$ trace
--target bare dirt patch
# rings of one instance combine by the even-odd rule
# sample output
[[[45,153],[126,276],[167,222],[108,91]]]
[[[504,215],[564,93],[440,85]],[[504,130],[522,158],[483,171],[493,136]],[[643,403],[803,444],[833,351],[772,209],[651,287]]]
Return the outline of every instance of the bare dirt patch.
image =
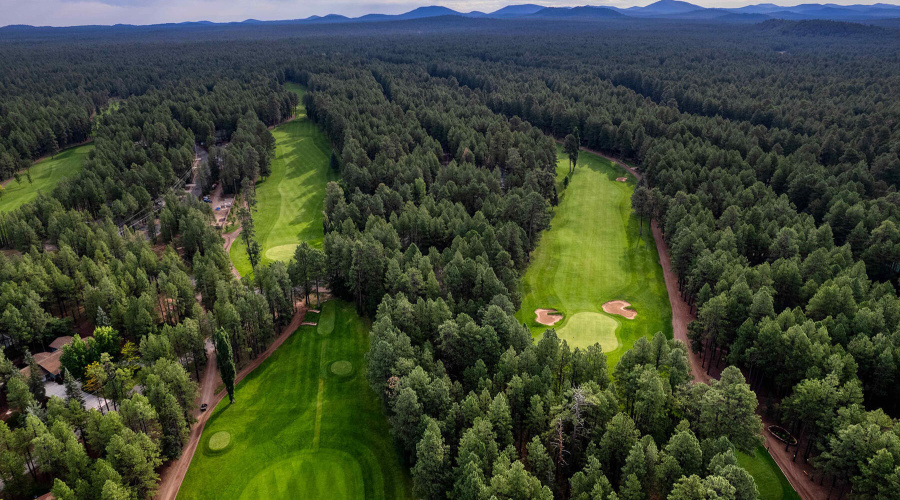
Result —
[[[616,180],[616,181],[621,182],[627,182],[627,177],[618,177]]]
[[[618,315],[630,320],[635,318],[637,316],[637,312],[631,309],[627,309],[632,306],[629,302],[620,300],[606,302],[602,307],[604,311],[609,314]]]
[[[564,317],[554,309],[535,309],[536,321],[541,324],[547,326],[552,326]]]

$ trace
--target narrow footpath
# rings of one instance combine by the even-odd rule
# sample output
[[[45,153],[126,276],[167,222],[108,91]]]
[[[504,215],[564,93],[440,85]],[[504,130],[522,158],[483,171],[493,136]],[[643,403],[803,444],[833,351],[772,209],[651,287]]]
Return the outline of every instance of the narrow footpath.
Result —
[[[809,464],[804,464],[799,457],[797,462],[792,461],[796,449],[785,451],[785,446],[768,432],[764,430],[762,434],[766,448],[792,486],[803,500],[821,500],[829,498],[829,488],[813,480],[815,471]],[[687,333],[688,324],[696,318],[687,302],[682,299],[678,284],[678,277],[672,269],[669,250],[656,220],[652,220],[651,225],[661,264],[672,310],[673,336],[689,345]],[[701,357],[688,348],[689,358],[694,379],[708,384],[712,378],[702,366]],[[602,157],[619,166],[639,180],[642,176],[636,169],[615,158],[597,151],[582,148],[582,150]],[[765,428],[774,423],[762,416]]]
[[[224,389],[215,394],[215,389],[222,384],[221,378],[217,368],[213,346],[211,342],[207,342],[208,363],[200,387],[200,394],[198,398],[198,405],[204,403],[209,404],[207,412],[199,412],[199,408],[194,412],[198,418],[197,422],[192,426],[189,439],[180,458],[170,463],[160,474],[161,479],[156,497],[157,500],[175,500],[200,440],[205,424],[217,405],[227,394]],[[305,315],[308,309],[305,303],[301,302],[290,323],[265,351],[238,372],[235,379],[235,387],[250,373],[259,366],[303,324]]]
[[[242,228],[240,226],[233,231],[229,233],[225,233],[222,235],[224,240],[224,248],[226,255],[229,255],[231,247],[241,232]],[[241,279],[241,276],[232,262],[229,256],[229,261],[232,270],[232,274],[239,280]]]

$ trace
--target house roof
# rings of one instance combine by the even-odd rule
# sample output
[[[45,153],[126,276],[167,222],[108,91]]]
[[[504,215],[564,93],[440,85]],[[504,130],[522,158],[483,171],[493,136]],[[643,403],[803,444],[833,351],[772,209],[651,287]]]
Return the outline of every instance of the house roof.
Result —
[[[74,338],[71,336],[62,336],[57,338],[50,344],[50,348],[54,350],[59,350],[64,346],[70,344]]]
[[[43,352],[34,354],[34,358],[37,365],[47,372],[52,375],[58,375],[61,371],[61,359],[62,351],[58,350],[54,352]],[[30,367],[27,366],[19,370],[26,377],[30,375]]]

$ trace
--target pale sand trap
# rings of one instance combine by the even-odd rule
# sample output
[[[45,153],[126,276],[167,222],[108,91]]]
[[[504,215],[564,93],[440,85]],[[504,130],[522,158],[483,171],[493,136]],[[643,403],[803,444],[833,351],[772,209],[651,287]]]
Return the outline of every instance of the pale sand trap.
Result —
[[[542,325],[551,326],[561,320],[563,316],[553,309],[535,309],[536,317],[536,321]]]
[[[635,310],[628,309],[631,305],[630,303],[620,300],[606,302],[602,307],[604,311],[609,314],[619,315],[628,319],[634,319],[637,314]]]
[[[621,182],[627,182],[628,179],[625,177],[618,177],[616,180],[616,181]]]

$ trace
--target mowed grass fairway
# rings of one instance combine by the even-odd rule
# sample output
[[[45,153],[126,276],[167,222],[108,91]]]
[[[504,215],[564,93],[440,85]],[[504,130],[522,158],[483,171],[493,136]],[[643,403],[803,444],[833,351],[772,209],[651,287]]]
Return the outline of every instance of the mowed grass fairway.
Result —
[[[318,327],[302,326],[269,358],[236,387],[236,403],[229,404],[227,397],[213,410],[179,493],[181,499],[411,499],[411,485],[407,470],[401,463],[378,399],[365,380],[364,355],[368,348],[368,325],[356,315],[352,305],[337,300],[324,304]],[[222,432],[230,434],[230,442],[223,451],[210,450],[211,438]],[[316,314],[308,314],[306,320],[317,321]]]
[[[523,278],[523,304],[516,318],[530,327],[536,339],[548,328],[536,322],[535,308],[552,308],[563,314],[564,318],[553,326],[570,347],[585,347],[600,342],[612,368],[623,352],[631,347],[636,339],[661,331],[672,337],[671,310],[656,247],[648,223],[644,221],[643,236],[639,236],[639,219],[632,214],[630,197],[635,187],[635,180],[623,170],[598,156],[582,151],[579,157],[579,163],[568,187],[564,190],[549,230],[545,231]],[[603,312],[602,305],[611,300],[626,300],[638,314],[633,321]],[[560,188],[568,168],[568,160],[558,147],[557,175]],[[616,177],[628,177],[629,182],[617,182]]]
[[[269,177],[257,183],[257,204],[254,216],[257,239],[262,249],[262,263],[290,260],[297,245],[303,240],[320,249],[324,237],[323,222],[323,203],[327,182],[338,180],[338,173],[330,168],[331,148],[326,136],[305,116],[305,110],[301,103],[295,113],[295,119],[277,127],[272,131],[276,141],[275,157],[272,162],[272,172]],[[231,246],[230,257],[241,276],[251,273],[252,269],[243,240],[239,239]],[[300,85],[286,84],[287,88],[302,96],[305,91]]]
[[[28,182],[24,172],[20,177],[22,181],[10,180],[0,191],[0,212],[5,212],[13,210],[37,197],[39,190],[48,196],[62,178],[73,175],[80,171],[84,159],[94,146],[91,144],[86,144],[60,151],[54,158],[46,158],[36,163],[30,168],[32,183]]]
[[[736,453],[739,465],[748,471],[754,478],[759,494],[760,500],[800,500],[800,498],[778,466],[763,446],[759,446],[752,456],[741,452]]]

